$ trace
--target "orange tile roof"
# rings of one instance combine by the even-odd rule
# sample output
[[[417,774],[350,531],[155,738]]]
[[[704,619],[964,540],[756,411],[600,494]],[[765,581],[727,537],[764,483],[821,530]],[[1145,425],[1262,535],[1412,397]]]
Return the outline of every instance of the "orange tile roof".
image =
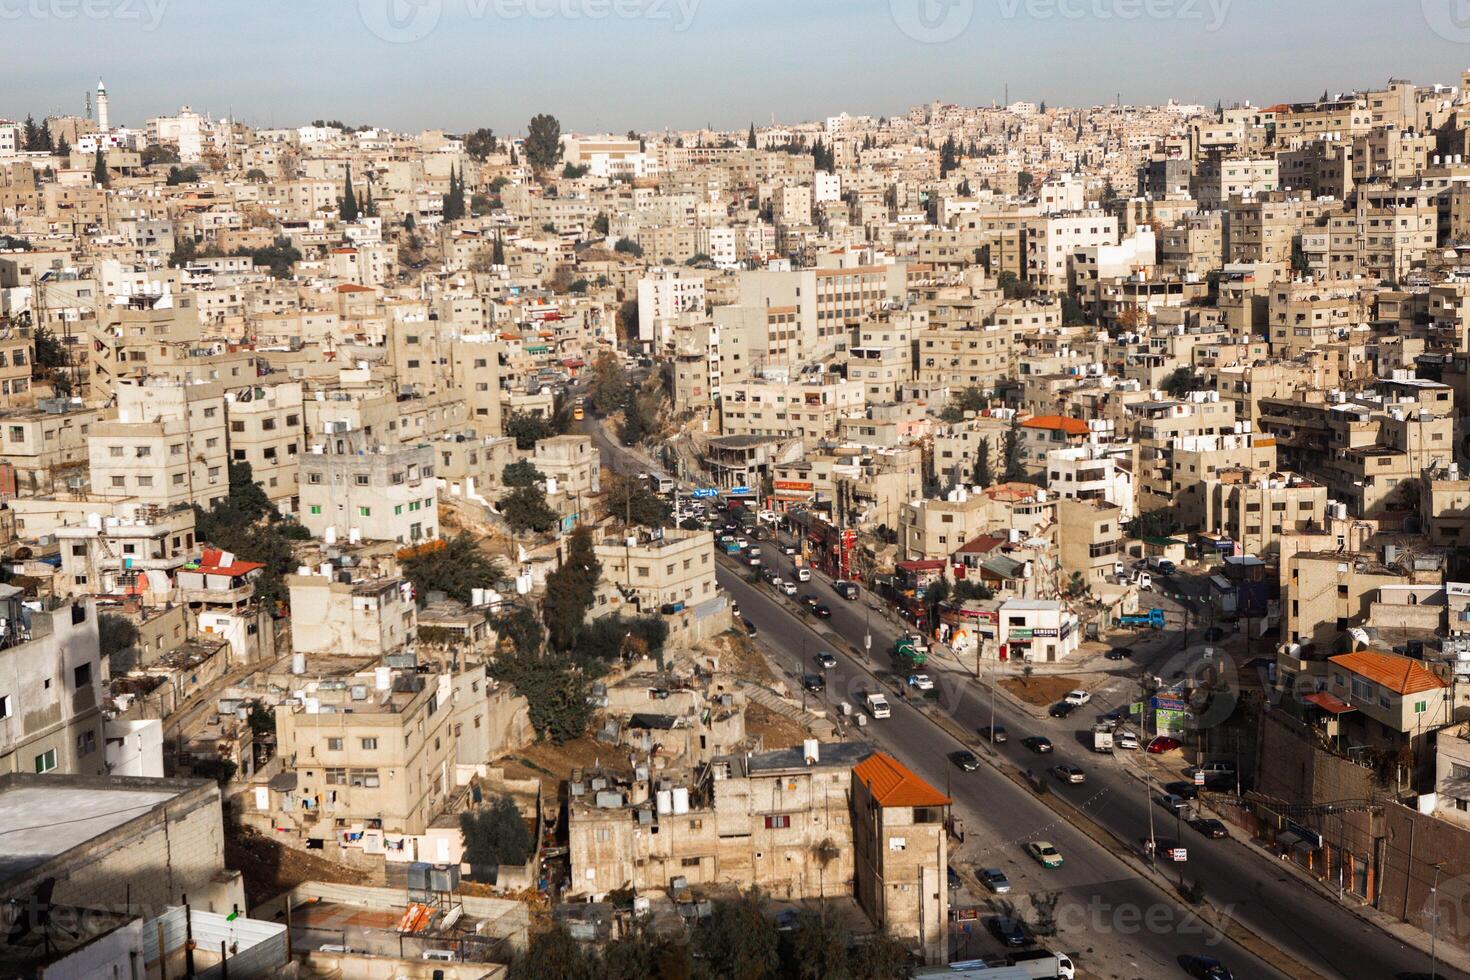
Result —
[[[1409,695],[1448,687],[1447,682],[1422,666],[1420,662],[1407,657],[1369,650],[1329,657],[1330,662],[1368,679],[1400,695]]]
[[[1021,427],[1039,429],[1059,429],[1070,435],[1086,435],[1089,431],[1087,423],[1080,419],[1057,415],[1036,416],[1021,423]]]
[[[866,787],[876,802],[883,807],[917,807],[950,805],[951,799],[931,786],[891,756],[879,752],[855,766],[853,772]]]

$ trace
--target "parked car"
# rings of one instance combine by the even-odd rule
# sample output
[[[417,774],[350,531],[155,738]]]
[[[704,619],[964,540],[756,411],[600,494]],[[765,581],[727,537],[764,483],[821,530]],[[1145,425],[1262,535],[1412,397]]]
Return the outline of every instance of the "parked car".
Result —
[[[796,546],[791,544],[783,544],[780,550],[785,556],[793,556],[797,554],[798,550]]]
[[[1181,797],[1171,793],[1165,793],[1155,797],[1155,802],[1162,807],[1172,813],[1178,813],[1188,807],[1188,801]]]
[[[820,693],[825,690],[826,684],[825,678],[820,674],[805,674],[802,683],[804,689],[812,693]]]
[[[985,868],[976,873],[980,881],[994,894],[1005,894],[1010,892],[1011,886],[1008,878],[1004,872],[996,868]]]
[[[1190,826],[1203,835],[1211,839],[1223,839],[1229,836],[1228,830],[1224,824],[1217,819],[1209,818],[1197,818],[1189,822]]]
[[[1170,736],[1159,735],[1154,737],[1148,744],[1146,751],[1151,754],[1162,754],[1181,748],[1182,744],[1179,740]]]
[[[748,636],[753,637],[757,636],[758,632],[757,628],[753,622],[747,618],[742,621]]]
[[[951,761],[958,767],[964,771],[971,772],[978,770],[980,763],[979,758],[972,752],[968,750],[959,750],[950,754]]]
[[[1082,784],[1086,778],[1084,771],[1076,765],[1062,764],[1053,767],[1052,772],[1059,780],[1071,784]]]
[[[1053,752],[1053,745],[1049,739],[1043,736],[1031,736],[1022,740],[1022,744],[1034,752],[1041,754],[1047,754]]]
[[[956,872],[952,866],[947,866],[947,884],[950,889],[957,889],[962,885],[963,881],[958,872]]]
[[[821,619],[829,619],[832,615],[831,609],[827,606],[819,603],[812,610],[815,616]]]
[[[1173,781],[1165,784],[1163,788],[1167,792],[1187,800],[1196,800],[1198,796],[1198,788],[1193,782],[1179,781]]]
[[[1219,960],[1212,957],[1204,957],[1190,956],[1185,963],[1185,967],[1189,974],[1199,980],[1233,980],[1233,975]]]
[[[1026,946],[1030,941],[1021,920],[1017,917],[1009,916],[995,916],[987,919],[987,925],[990,930],[1005,946],[1014,948]]]
[[[1114,749],[1137,750],[1140,745],[1138,737],[1134,732],[1126,730],[1115,732],[1114,739]]]
[[[994,744],[1000,744],[1008,742],[1008,733],[1006,727],[997,725],[992,728],[988,726],[980,729],[979,733],[982,738]]]
[[[816,657],[816,661],[820,668],[824,670],[832,669],[837,666],[837,659],[829,652],[822,651]]]
[[[1025,844],[1025,849],[1028,854],[1045,868],[1052,869],[1061,867],[1063,863],[1063,858],[1059,851],[1048,841],[1032,841]]]
[[[816,596],[811,594],[801,595],[800,602],[810,610],[814,610],[816,606],[820,604],[820,599]]]
[[[931,691],[935,688],[932,679],[925,673],[919,673],[908,676],[907,681],[909,686],[921,691]]]
[[[1063,699],[1065,703],[1078,707],[1085,705],[1091,701],[1092,696],[1089,692],[1079,689],[1069,692]]]
[[[1105,656],[1107,660],[1114,661],[1120,661],[1133,657],[1133,649],[1126,647],[1114,647],[1108,651]]]
[[[789,597],[795,597],[798,591],[796,583],[791,581],[782,581],[780,587],[780,591],[785,595]]]
[[[812,574],[810,568],[798,568],[795,573],[797,581],[803,583],[809,583],[812,579]]]
[[[1049,710],[1049,715],[1054,718],[1065,719],[1075,712],[1077,705],[1064,701],[1054,704]]]

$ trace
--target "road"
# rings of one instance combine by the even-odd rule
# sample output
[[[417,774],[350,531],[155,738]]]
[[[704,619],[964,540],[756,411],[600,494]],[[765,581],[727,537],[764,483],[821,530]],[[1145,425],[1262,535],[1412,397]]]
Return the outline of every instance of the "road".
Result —
[[[1055,720],[1021,711],[1004,698],[991,699],[982,683],[936,669],[937,708],[975,738],[966,746],[990,761],[1037,771],[1062,762],[1079,765],[1089,773],[1087,783],[1074,787],[1050,779],[1050,790],[1086,811],[1090,819],[1122,841],[1140,842],[1149,836],[1150,809],[1158,836],[1176,837],[1188,849],[1187,879],[1201,882],[1213,903],[1226,909],[1258,935],[1325,977],[1390,978],[1429,971],[1429,957],[1366,923],[1234,840],[1209,841],[1189,828],[1172,829],[1173,818],[1146,798],[1151,791],[1121,751],[1116,757],[1095,756],[1078,742],[1078,729],[1090,726],[1091,717],[1131,698],[1138,686],[1124,676],[1107,684],[1084,722]],[[961,745],[924,713],[892,696],[893,718],[867,725],[867,734],[924,778],[948,788],[969,822],[966,829],[986,840],[985,860],[1012,873],[1017,893],[1037,888],[1062,891],[1059,922],[1083,922],[1100,943],[1110,934],[1125,936],[1143,976],[1182,975],[1174,958],[1182,954],[1216,955],[1231,965],[1238,977],[1285,977],[1290,975],[1203,928],[1178,904],[1064,820],[1009,777],[986,765],[974,773],[960,773],[946,757]],[[858,691],[873,686],[872,671],[883,672],[898,628],[867,607],[868,596],[855,604],[839,599],[819,572],[800,590],[817,594],[834,613],[823,625],[862,652],[866,632],[872,631],[872,656],[859,664],[839,647],[830,647],[840,666],[828,674],[827,702],[858,704]],[[718,579],[760,631],[760,641],[780,656],[795,676],[812,671],[811,657],[823,646],[812,625],[792,604],[722,566]],[[1043,872],[1021,855],[1022,844],[1043,834],[1062,851],[1067,863],[1059,871]],[[601,446],[606,462],[618,472],[637,472],[643,466],[592,426],[584,428]],[[981,748],[978,729],[989,724],[993,720],[1010,731],[1009,743]],[[1029,734],[1046,735],[1056,746],[1055,754],[1036,758],[1019,741]],[[1440,964],[1440,976],[1465,976]],[[1152,915],[1151,924],[1140,925],[1139,915]]]

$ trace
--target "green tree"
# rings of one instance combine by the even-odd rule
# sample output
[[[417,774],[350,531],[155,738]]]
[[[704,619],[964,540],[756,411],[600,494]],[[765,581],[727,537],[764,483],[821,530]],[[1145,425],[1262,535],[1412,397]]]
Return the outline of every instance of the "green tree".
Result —
[[[752,122],[750,126],[746,144],[748,149],[756,149],[758,145],[756,129],[755,124]]]
[[[612,615],[603,616],[584,626],[577,637],[574,649],[577,662],[583,671],[590,676],[601,676],[614,664],[631,662],[646,657],[662,662],[663,651],[668,637],[668,623],[659,615],[649,615],[630,619]]]
[[[944,179],[959,166],[959,150],[952,133],[946,140],[941,149],[940,158],[940,178]]]
[[[68,159],[71,153],[71,145],[63,135],[57,142],[55,153],[64,160]]]
[[[803,912],[798,917],[796,929],[788,934],[783,958],[786,968],[782,973],[805,980],[847,980],[851,971],[848,952],[848,946],[851,936],[835,917],[823,910],[814,912]]]
[[[648,485],[635,477],[619,474],[613,474],[604,478],[602,504],[605,515],[617,521],[655,528],[670,526],[672,513],[670,507],[660,498],[648,492]]]
[[[584,735],[592,714],[588,700],[589,687],[586,680],[568,656],[517,651],[508,654],[503,653],[490,663],[487,669],[493,678],[511,685],[527,699],[531,724],[539,736],[560,745]]]
[[[696,949],[711,974],[726,980],[761,980],[780,976],[779,935],[773,922],[768,918],[765,897],[757,890],[752,890],[737,898],[715,902],[709,922],[695,937]]]
[[[1027,194],[1034,182],[1034,177],[1030,172],[1022,171],[1018,176],[1018,189],[1021,195]]]
[[[533,117],[528,126],[528,132],[523,144],[527,161],[536,172],[540,173],[550,170],[561,158],[563,150],[560,140],[561,128],[559,121],[553,116],[543,113]]]
[[[504,266],[506,263],[506,258],[503,240],[498,233],[493,243],[492,254],[492,264],[496,266]]]
[[[619,429],[619,436],[625,446],[635,446],[641,444],[648,436],[651,430],[642,400],[636,392],[630,392],[625,405],[623,422]]]
[[[113,676],[121,676],[137,665],[138,658],[136,648],[140,635],[138,628],[131,620],[119,615],[110,613],[100,613],[98,617],[98,633],[100,656],[108,661]]]
[[[556,435],[552,421],[542,416],[521,412],[513,412],[509,420],[505,422],[505,434],[516,439],[518,449],[525,451],[532,450],[538,441]]]
[[[48,326],[41,324],[34,329],[33,368],[42,370],[49,373],[68,365],[67,354],[62,343]]]
[[[466,135],[463,139],[465,150],[474,159],[482,162],[499,150],[499,143],[492,129],[486,128],[480,128]]]
[[[513,488],[531,486],[543,481],[545,477],[530,460],[521,460],[509,464],[503,469],[501,481],[505,486]]]
[[[180,156],[177,148],[171,144],[157,143],[145,147],[141,154],[141,162],[146,166],[151,166],[159,164],[180,164]]]
[[[542,613],[552,649],[564,653],[570,651],[575,645],[594,600],[596,587],[601,575],[601,566],[596,556],[591,529],[584,525],[578,527],[567,540],[566,558],[561,565],[546,577],[546,591],[542,606]]]
[[[23,124],[22,138],[23,148],[28,151],[39,151],[41,142],[40,128],[36,124],[34,116],[28,114]]]
[[[507,980],[601,980],[595,955],[575,940],[560,923],[554,923],[550,928],[534,934],[525,953],[515,958],[507,969]]]
[[[258,168],[252,168],[246,172],[245,178],[248,182],[255,183],[267,183],[269,178],[265,171]]]
[[[195,167],[182,167],[175,166],[170,168],[166,181],[167,186],[177,186],[183,184],[195,183],[199,181],[199,173]]]
[[[643,247],[628,237],[622,237],[614,244],[614,251],[618,253],[631,255],[635,257],[642,257],[643,253]]]
[[[1183,398],[1193,391],[1198,389],[1203,382],[1190,367],[1180,367],[1171,373],[1163,382],[1162,390],[1174,399]]]
[[[885,933],[870,936],[853,947],[850,954],[849,973],[851,980],[910,980],[915,974],[911,956],[905,947]]]
[[[631,390],[627,374],[617,356],[611,352],[604,351],[592,365],[589,403],[598,414],[606,416],[626,407]]]
[[[247,521],[252,523],[267,518],[273,521],[278,520],[280,516],[277,508],[253,476],[253,468],[249,462],[232,462],[228,468],[228,505],[239,513]]]
[[[589,167],[582,165],[576,165],[568,163],[564,165],[562,172],[562,178],[571,180],[578,179],[586,176],[589,172]]]
[[[294,265],[303,258],[300,252],[286,236],[276,239],[272,246],[250,250],[244,253],[250,256],[253,266],[267,266],[271,277],[278,279],[287,279],[293,277]]]
[[[1002,446],[1002,470],[1000,481],[1004,483],[1023,481],[1027,475],[1021,459],[1020,426],[1018,418],[1013,417],[1010,426],[1005,435]]]
[[[513,531],[519,534],[527,532],[546,533],[552,530],[558,523],[557,513],[547,504],[545,493],[535,486],[523,486],[515,489],[500,502],[500,511]]]
[[[979,442],[978,454],[973,474],[974,484],[982,488],[987,488],[993,485],[994,479],[991,462],[991,442],[989,437],[982,437]]]
[[[1063,325],[1080,325],[1089,322],[1086,310],[1081,303],[1070,295],[1064,295],[1061,299]]]
[[[110,187],[110,175],[103,152],[100,145],[95,152],[93,180],[96,186],[104,188]]]
[[[1309,275],[1312,270],[1310,262],[1302,246],[1301,238],[1299,236],[1293,240],[1291,256],[1291,267],[1293,272],[1301,276]]]
[[[464,860],[471,865],[488,866],[511,866],[524,865],[534,853],[534,839],[514,800],[509,796],[501,795],[491,804],[462,812],[459,819],[464,847]]]
[[[608,216],[605,212],[600,212],[594,219],[592,226],[593,233],[602,237],[606,237],[609,233],[610,224]]]
[[[360,211],[353,187],[351,167],[349,163],[346,167],[344,193],[340,201],[340,214],[342,221],[347,223],[356,222],[360,215]]]
[[[437,550],[423,549],[402,562],[402,574],[413,584],[420,605],[426,603],[428,592],[437,591],[466,604],[472,600],[472,590],[477,588],[494,589],[505,581],[505,573],[501,564],[483,551],[474,537],[466,532],[445,541],[443,547]]]

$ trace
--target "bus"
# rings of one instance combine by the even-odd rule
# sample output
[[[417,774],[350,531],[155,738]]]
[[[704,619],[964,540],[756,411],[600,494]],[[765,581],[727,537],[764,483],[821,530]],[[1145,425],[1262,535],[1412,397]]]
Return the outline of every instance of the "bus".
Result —
[[[674,493],[677,488],[676,481],[671,478],[660,473],[648,473],[648,481],[651,491],[657,495],[666,495]]]

